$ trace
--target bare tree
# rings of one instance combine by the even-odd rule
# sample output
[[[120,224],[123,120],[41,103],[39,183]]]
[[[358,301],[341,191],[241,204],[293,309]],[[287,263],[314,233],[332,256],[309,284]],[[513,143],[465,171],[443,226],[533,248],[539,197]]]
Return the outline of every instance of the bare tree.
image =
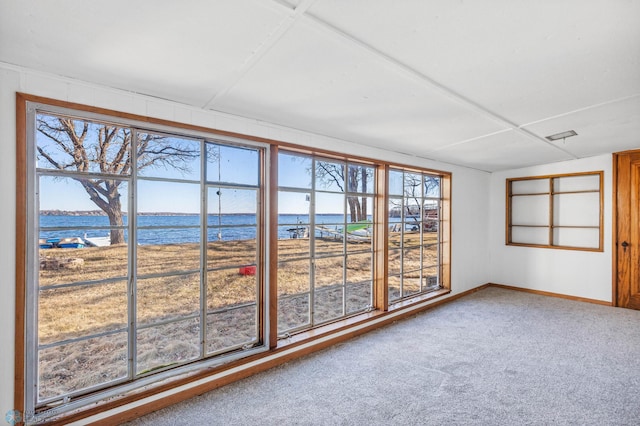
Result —
[[[141,132],[133,142],[133,132],[129,128],[77,119],[38,115],[37,120],[37,131],[44,136],[49,143],[38,143],[37,148],[38,160],[44,160],[53,169],[95,174],[96,177],[81,177],[73,174],[72,178],[80,183],[89,196],[90,200],[108,216],[111,227],[121,227],[123,223],[123,215],[120,188],[126,180],[114,178],[129,176],[132,172],[132,148],[136,153],[138,170],[150,167],[170,167],[183,172],[188,171],[190,159],[196,158],[201,154],[198,150],[165,137]],[[125,244],[123,229],[114,228],[110,234],[111,244]]]
[[[373,168],[364,166],[351,164],[345,166],[344,164],[321,161],[317,162],[316,178],[322,182],[328,183],[333,182],[343,192],[346,185],[348,193],[367,193],[368,182],[373,179]],[[352,195],[348,195],[347,198],[351,222],[357,222],[367,219],[367,198],[363,196],[362,198]],[[345,168],[347,168],[346,175],[345,180]]]

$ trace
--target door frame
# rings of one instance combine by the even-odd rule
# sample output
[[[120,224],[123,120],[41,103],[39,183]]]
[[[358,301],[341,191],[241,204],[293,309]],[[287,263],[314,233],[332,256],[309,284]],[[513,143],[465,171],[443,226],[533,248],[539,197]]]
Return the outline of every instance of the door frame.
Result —
[[[618,210],[618,198],[620,189],[618,183],[618,175],[619,177],[618,165],[620,157],[635,154],[640,154],[640,149],[612,153],[612,157],[612,205],[612,265],[612,306],[619,307],[621,306],[619,297],[621,284],[619,279],[621,270],[620,259],[618,253],[618,243],[621,239],[619,235],[618,223],[619,221],[618,216],[625,213]]]

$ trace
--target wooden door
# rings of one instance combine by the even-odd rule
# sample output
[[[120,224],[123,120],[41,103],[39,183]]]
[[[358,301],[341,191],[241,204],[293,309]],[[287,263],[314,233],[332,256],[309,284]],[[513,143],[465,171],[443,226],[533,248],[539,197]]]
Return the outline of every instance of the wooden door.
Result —
[[[615,181],[615,197],[616,203],[615,208],[616,238],[614,267],[617,268],[615,276],[614,293],[614,302],[617,306],[635,309],[640,309],[640,150],[614,154]]]

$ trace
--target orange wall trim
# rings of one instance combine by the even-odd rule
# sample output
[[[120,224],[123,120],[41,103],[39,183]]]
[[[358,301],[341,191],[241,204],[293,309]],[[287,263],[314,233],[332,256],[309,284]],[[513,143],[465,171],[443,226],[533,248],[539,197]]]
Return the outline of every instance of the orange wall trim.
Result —
[[[607,306],[613,306],[613,302],[611,302],[568,295],[538,290],[535,290],[521,287],[505,285],[501,284],[490,283],[486,285],[486,286],[518,291],[534,294],[546,296],[566,299],[576,301],[589,303]]]

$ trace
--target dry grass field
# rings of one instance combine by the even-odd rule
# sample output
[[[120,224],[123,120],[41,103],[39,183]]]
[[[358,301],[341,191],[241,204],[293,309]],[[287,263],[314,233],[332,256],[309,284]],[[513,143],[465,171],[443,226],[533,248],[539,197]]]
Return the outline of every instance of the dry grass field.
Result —
[[[135,338],[138,374],[252,343],[257,339],[258,276],[238,273],[240,267],[256,263],[256,243],[252,240],[210,242],[207,253],[206,298],[207,317],[205,354],[201,354],[200,293],[200,250],[197,244],[137,246],[136,320],[139,328]],[[125,245],[76,249],[41,249],[41,259],[83,259],[75,268],[44,269],[40,271],[39,324],[39,343],[45,347],[39,353],[40,398],[46,398],[116,380],[126,380],[128,357],[128,249]],[[366,243],[347,243],[347,263],[343,269],[342,240],[317,240],[316,249],[314,307],[314,323],[325,322],[342,315],[344,305],[347,313],[361,311],[370,304],[371,290],[370,244]],[[278,267],[279,329],[286,330],[309,324],[309,239],[285,239],[278,242],[279,263]],[[390,271],[400,271],[398,238],[390,242]],[[419,271],[405,273],[405,293],[419,291]],[[404,250],[405,270],[419,264],[420,249]],[[436,254],[434,248],[425,253],[425,261],[435,264]],[[391,293],[398,290],[395,279],[390,279]],[[53,343],[67,340],[65,345],[46,347]],[[88,335],[97,336],[87,340],[73,341]],[[415,236],[404,243],[416,244]],[[73,283],[84,283],[78,286],[64,286]],[[166,323],[178,317],[180,321]]]

